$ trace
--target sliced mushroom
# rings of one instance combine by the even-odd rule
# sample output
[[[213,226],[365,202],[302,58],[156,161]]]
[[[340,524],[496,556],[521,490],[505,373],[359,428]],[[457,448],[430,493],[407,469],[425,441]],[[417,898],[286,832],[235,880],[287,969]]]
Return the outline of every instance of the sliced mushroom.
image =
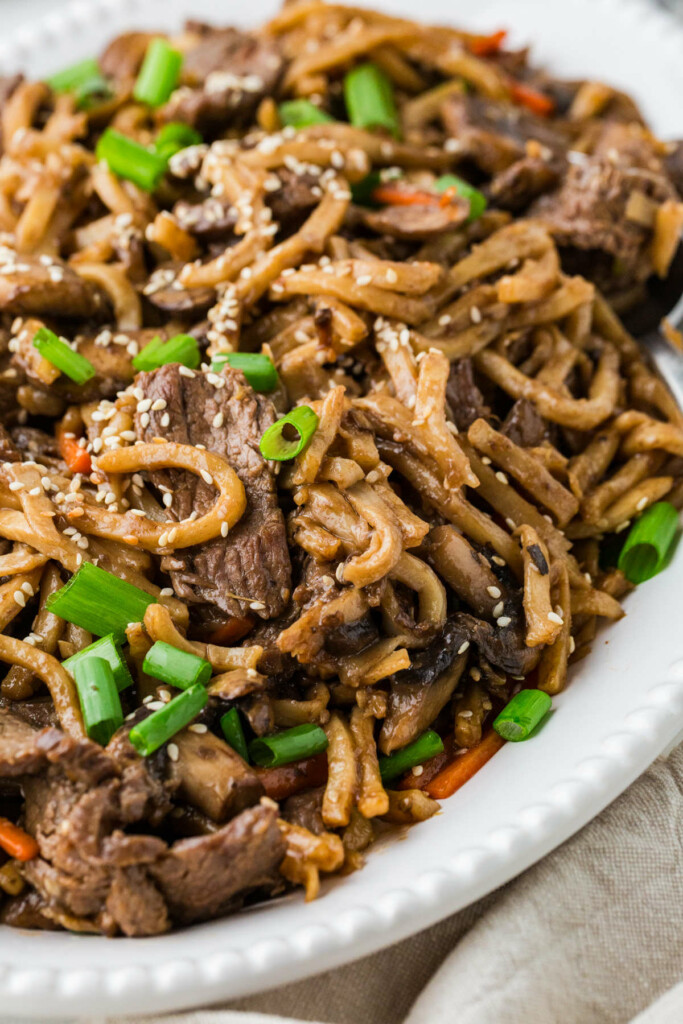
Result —
[[[177,784],[179,795],[214,821],[223,822],[256,803],[264,793],[263,786],[256,775],[235,751],[211,732],[198,732],[186,729],[174,736],[174,742],[178,750],[177,760],[169,760],[169,773],[171,781]]]

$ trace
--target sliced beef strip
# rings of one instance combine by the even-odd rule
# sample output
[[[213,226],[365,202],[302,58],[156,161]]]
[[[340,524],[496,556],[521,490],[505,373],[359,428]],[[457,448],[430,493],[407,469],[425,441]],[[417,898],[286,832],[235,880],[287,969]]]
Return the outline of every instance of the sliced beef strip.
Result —
[[[676,197],[675,190],[667,178],[654,172],[633,167],[620,167],[610,161],[591,156],[570,166],[562,186],[555,192],[542,197],[530,207],[529,214],[543,221],[551,231],[559,247],[590,255],[607,256],[610,261],[618,260],[619,271],[611,285],[620,287],[644,281],[652,272],[650,253],[652,230],[626,217],[627,204],[632,193],[638,190],[657,203]],[[585,276],[592,276],[589,268]]]
[[[136,418],[137,437],[148,441],[159,435],[181,444],[203,444],[207,449],[227,459],[245,486],[248,509],[226,539],[221,537],[191,549],[179,550],[166,561],[175,591],[182,601],[212,603],[230,617],[248,614],[251,601],[263,605],[253,611],[264,620],[282,613],[291,595],[291,568],[284,521],[278,502],[275,479],[270,468],[259,452],[258,443],[265,430],[275,421],[275,412],[268,398],[254,393],[241,373],[227,366],[220,375],[222,386],[216,387],[205,373],[195,372],[193,376],[182,375],[175,363],[135,378],[146,399],[166,401],[165,410],[149,411],[149,422],[143,427],[140,413]],[[215,501],[215,490],[198,477],[169,469],[151,475],[155,485],[169,488],[173,499],[169,511],[177,520],[186,519],[194,510],[203,515]],[[161,424],[162,415],[171,418],[168,427]],[[222,413],[222,425],[215,425],[217,414]],[[231,594],[248,599],[240,602]]]
[[[322,801],[324,793],[324,787],[320,787],[288,797],[284,803],[281,816],[287,821],[293,824],[304,828],[316,835],[320,835],[326,831],[322,816]]]
[[[314,207],[318,205],[322,194],[318,180],[314,175],[307,173],[299,174],[287,168],[281,168],[277,174],[282,183],[282,187],[267,194],[266,201],[272,210],[273,220],[288,230],[296,230]]]
[[[260,39],[232,28],[219,29],[193,23],[191,30],[196,33],[197,42],[185,54],[182,76],[183,86],[174,92],[162,111],[162,117],[167,121],[181,120],[196,127],[205,135],[210,135],[228,127],[247,124],[263,97],[274,94],[284,67],[284,61],[274,40]]]
[[[490,419],[491,412],[474,380],[473,366],[471,358],[463,358],[452,363],[446,390],[446,397],[455,423],[459,431],[467,431],[474,421],[479,418]]]
[[[526,399],[520,399],[514,403],[501,428],[501,432],[516,444],[525,447],[534,447],[540,445],[548,436],[547,425],[536,409],[533,403]]]
[[[559,185],[564,164],[561,160],[545,160],[540,157],[525,156],[494,176],[488,190],[490,199],[493,205],[517,214],[523,210],[535,199]]]
[[[186,200],[179,200],[173,208],[173,215],[181,228],[200,239],[207,242],[223,240],[227,236],[232,234],[237,220],[237,212],[235,208],[228,200],[212,196],[196,203],[191,203]]]
[[[18,315],[74,318],[81,319],[103,316],[108,310],[108,303],[104,294],[95,284],[82,278],[67,264],[55,259],[50,266],[43,264],[37,256],[10,254],[3,251],[2,263],[4,271],[0,276],[0,312]],[[6,272],[9,267],[16,268],[11,272]]]
[[[16,433],[10,434],[4,426],[0,425],[0,461],[4,462],[8,461],[13,462],[21,461],[21,456],[17,448],[17,442],[20,449],[32,454],[28,443],[22,444],[16,441]]]
[[[247,891],[275,884],[278,867],[284,857],[285,847],[277,822],[277,809],[263,804],[244,811],[223,828],[211,834],[180,840],[147,870],[164,896],[174,921],[180,924],[186,924],[218,916],[233,908]]]
[[[131,31],[115,37],[108,45],[99,58],[99,65],[103,75],[116,79],[132,79],[136,77],[140,69],[149,44],[156,37],[152,33],[136,31]]]
[[[52,700],[49,696],[32,698],[19,701],[13,701],[0,696],[0,715],[5,712],[27,724],[37,731],[49,727],[58,727],[58,720]],[[3,732],[0,728],[0,738]]]
[[[493,175],[504,170],[526,155],[525,142],[533,140],[548,148],[553,153],[560,153],[565,150],[571,139],[570,131],[513,104],[496,102],[474,95],[452,96],[442,107],[442,116],[446,130],[459,144],[459,156],[472,160],[483,172]]]
[[[36,745],[37,732],[31,725],[8,708],[0,707],[0,778],[16,778],[41,769],[44,763],[44,756]]]

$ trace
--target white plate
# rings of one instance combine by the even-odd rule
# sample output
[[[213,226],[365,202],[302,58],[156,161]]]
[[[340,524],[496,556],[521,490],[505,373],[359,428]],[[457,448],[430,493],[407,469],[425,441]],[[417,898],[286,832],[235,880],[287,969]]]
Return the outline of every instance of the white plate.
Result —
[[[328,887],[323,898],[306,907],[298,896],[232,917],[159,938],[110,940],[59,933],[32,933],[0,928],[0,1012],[17,1016],[107,1015],[177,1009],[257,991],[350,961],[414,933],[486,894],[531,865],[581,827],[627,787],[675,737],[683,724],[682,544],[673,565],[627,600],[628,617],[600,635],[590,658],[580,664],[568,691],[558,698],[551,719],[531,743],[507,746],[462,790],[444,805],[443,813],[371,854],[365,869]],[[683,28],[638,0],[479,0],[473,15],[471,3],[433,0],[420,6],[423,16],[487,30],[514,24],[513,42],[534,42],[536,54],[564,75],[589,74],[625,87],[637,96],[655,128],[664,135],[683,135]],[[85,0],[32,22],[0,46],[0,67],[22,66],[38,76],[96,51],[110,35],[130,25],[179,26],[183,13],[218,21],[256,24],[275,9],[269,0],[251,0],[248,9],[228,3],[222,9],[212,0]],[[401,13],[414,14],[413,0],[396,0],[391,7]]]

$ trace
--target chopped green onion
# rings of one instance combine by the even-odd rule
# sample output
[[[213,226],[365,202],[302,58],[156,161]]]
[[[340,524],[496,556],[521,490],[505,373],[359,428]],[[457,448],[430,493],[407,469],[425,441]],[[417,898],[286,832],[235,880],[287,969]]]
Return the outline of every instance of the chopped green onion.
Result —
[[[143,662],[143,671],[149,675],[173,686],[184,690],[195,684],[206,684],[212,675],[212,666],[208,661],[192,653],[180,650],[163,641],[157,641],[148,651]]]
[[[374,200],[373,196],[374,190],[382,184],[382,178],[380,172],[375,170],[370,172],[367,176],[360,181],[351,185],[351,194],[353,203],[357,205],[369,207],[377,207],[379,204]]]
[[[33,347],[37,349],[42,357],[67,376],[77,384],[82,385],[96,375],[95,369],[91,362],[74,350],[63,340],[47,328],[41,326],[34,336],[33,341]]]
[[[54,614],[85,629],[97,636],[104,637],[111,633],[118,639],[123,639],[128,624],[141,622],[148,606],[156,602],[156,598],[124,580],[90,563],[84,563],[66,585],[46,598],[46,607]]]
[[[269,356],[260,353],[232,352],[216,352],[211,363],[211,370],[219,373],[226,364],[236,369],[241,370],[249,383],[254,390],[260,392],[272,392],[278,385],[278,375],[272,360]]]
[[[310,406],[302,405],[297,407],[273,424],[264,432],[259,445],[261,453],[266,459],[277,461],[286,461],[292,459],[301,453],[310,441],[318,425],[318,416]]]
[[[208,703],[208,693],[204,686],[195,684],[174,698],[168,703],[145,719],[132,727],[129,734],[130,741],[142,756],[149,756],[191,722]]]
[[[351,124],[362,129],[374,129],[383,128],[389,131],[397,139],[400,135],[400,125],[391,80],[375,63],[366,63],[356,67],[347,73],[344,80],[344,93],[347,110]]]
[[[249,753],[254,763],[262,767],[275,767],[313,756],[325,750],[328,745],[328,740],[323,728],[313,723],[305,723],[274,735],[255,739],[249,745]]]
[[[86,730],[88,737],[103,746],[107,744],[116,731],[123,723],[123,713],[113,672],[108,661],[98,657],[86,657],[75,663],[74,676]]]
[[[663,501],[652,505],[635,523],[629,533],[619,558],[618,567],[632,583],[639,584],[653,577],[665,567],[679,524],[679,513],[671,503]]]
[[[99,103],[111,98],[113,94],[108,80],[99,74],[87,80],[77,87],[74,91],[76,103],[77,110],[90,110]]]
[[[551,707],[552,703],[550,696],[543,691],[536,689],[522,689],[515,695],[495,719],[493,723],[493,728],[503,739],[515,742],[527,739],[535,727],[544,719]]]
[[[279,118],[283,125],[299,129],[318,124],[333,123],[335,119],[306,99],[297,99],[281,103],[278,108]]]
[[[201,144],[203,140],[199,133],[188,125],[181,122],[170,122],[162,127],[157,134],[154,143],[155,149],[162,158],[168,160],[176,153],[188,147]]]
[[[151,41],[147,49],[143,63],[134,86],[133,95],[137,101],[153,107],[161,106],[166,102],[177,85],[183,60],[183,55],[171,47],[165,39],[158,38]]]
[[[458,176],[451,174],[447,174],[440,177],[435,183],[435,190],[440,194],[451,188],[456,189],[456,194],[468,200],[470,205],[470,210],[468,218],[468,223],[480,218],[487,206],[487,199],[483,193]]]
[[[132,364],[135,369],[141,371],[150,371],[170,363],[179,363],[192,369],[196,369],[200,364],[200,353],[196,338],[185,334],[179,334],[164,342],[157,336],[132,360]]]
[[[225,738],[227,742],[243,760],[249,763],[249,756],[245,737],[239,714],[237,708],[233,707],[221,717],[220,724]]]
[[[63,667],[74,676],[76,665],[86,658],[96,658],[106,661],[111,668],[116,685],[119,692],[132,685],[133,681],[127,664],[122,655],[119,643],[114,635],[110,634],[90,645],[62,662]]]
[[[131,181],[142,189],[151,192],[157,188],[166,170],[167,160],[132,139],[113,129],[107,128],[98,141],[96,148],[96,156],[98,160],[105,161],[112,172],[120,177]]]
[[[75,91],[85,83],[101,75],[98,62],[93,58],[89,58],[69,67],[46,78],[46,82],[55,93],[62,93]]]
[[[379,757],[379,768],[382,781],[386,783],[444,750],[444,746],[440,736],[434,730],[427,730],[415,741],[387,756]]]

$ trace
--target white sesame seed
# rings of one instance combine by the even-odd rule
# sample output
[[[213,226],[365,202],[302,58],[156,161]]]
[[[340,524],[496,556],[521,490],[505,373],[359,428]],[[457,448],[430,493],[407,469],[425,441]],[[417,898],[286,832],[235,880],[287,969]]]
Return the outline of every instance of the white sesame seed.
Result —
[[[497,619],[497,625],[503,628],[509,625],[512,621],[510,617],[506,616],[502,616]]]
[[[195,373],[191,369],[183,365],[181,365],[178,372],[182,376],[189,378],[195,378]]]
[[[174,526],[168,533],[167,540],[168,544],[172,544],[175,542],[177,535],[177,530]]]
[[[229,532],[229,525],[226,521],[222,522],[220,531],[223,538],[227,537]]]
[[[149,426],[150,421],[150,417],[148,412],[144,412],[140,417],[140,424],[143,429]]]
[[[470,311],[470,318],[474,324],[479,324],[482,320],[482,316],[481,312],[477,306],[473,306]]]
[[[562,617],[552,610],[547,616],[548,620],[559,625],[563,625],[563,621]]]
[[[13,597],[14,601],[22,608],[26,606],[26,595],[19,589],[14,592]]]
[[[148,706],[150,710],[154,710],[154,711],[162,709],[164,705],[162,701],[153,699],[153,700],[149,702]]]
[[[164,548],[167,544],[167,532],[164,532],[160,535],[159,540],[159,546]]]
[[[213,428],[219,428],[223,426],[224,419],[224,415],[222,411],[217,412],[212,421]]]
[[[174,743],[169,743],[167,747],[167,751],[170,761],[177,762],[179,758],[179,750],[178,746]]]
[[[188,730],[197,734],[203,734],[207,733],[208,729],[207,725],[203,723],[194,723],[189,726]]]
[[[249,607],[252,610],[256,611],[265,609],[266,606],[263,602],[256,600],[250,602]]]
[[[491,556],[491,561],[497,565],[502,567],[506,565],[505,560],[501,557],[497,555]]]
[[[501,590],[496,586],[487,586],[487,592],[492,598],[497,599],[501,597]]]
[[[214,482],[211,474],[206,470],[200,470],[200,474],[202,478],[206,483],[210,485]]]
[[[497,471],[495,474],[496,479],[503,484],[508,484],[508,478],[505,473],[501,471]]]
[[[644,496],[638,502],[636,506],[636,511],[641,511],[647,506],[648,502],[648,498]]]
[[[25,594],[26,594],[30,597],[34,596],[34,590],[31,584],[26,580],[21,586],[21,588]]]
[[[502,615],[504,608],[504,602],[500,601],[493,609],[493,614],[494,618],[498,618]]]
[[[468,719],[472,717],[474,713],[470,710],[463,710],[458,712],[458,717]]]
[[[172,597],[174,592],[172,587],[165,587],[160,589],[160,596],[165,597]]]
[[[458,650],[458,656],[466,652],[470,645],[469,641],[465,640],[461,645]]]
[[[165,427],[169,426],[170,422],[170,414],[166,411],[162,416],[160,422],[161,426]]]
[[[574,653],[576,649],[576,644],[574,636],[570,636],[569,641],[569,653],[572,654]]]
[[[9,485],[9,491],[15,492],[20,490],[24,488],[23,482],[19,481],[12,481]]]

